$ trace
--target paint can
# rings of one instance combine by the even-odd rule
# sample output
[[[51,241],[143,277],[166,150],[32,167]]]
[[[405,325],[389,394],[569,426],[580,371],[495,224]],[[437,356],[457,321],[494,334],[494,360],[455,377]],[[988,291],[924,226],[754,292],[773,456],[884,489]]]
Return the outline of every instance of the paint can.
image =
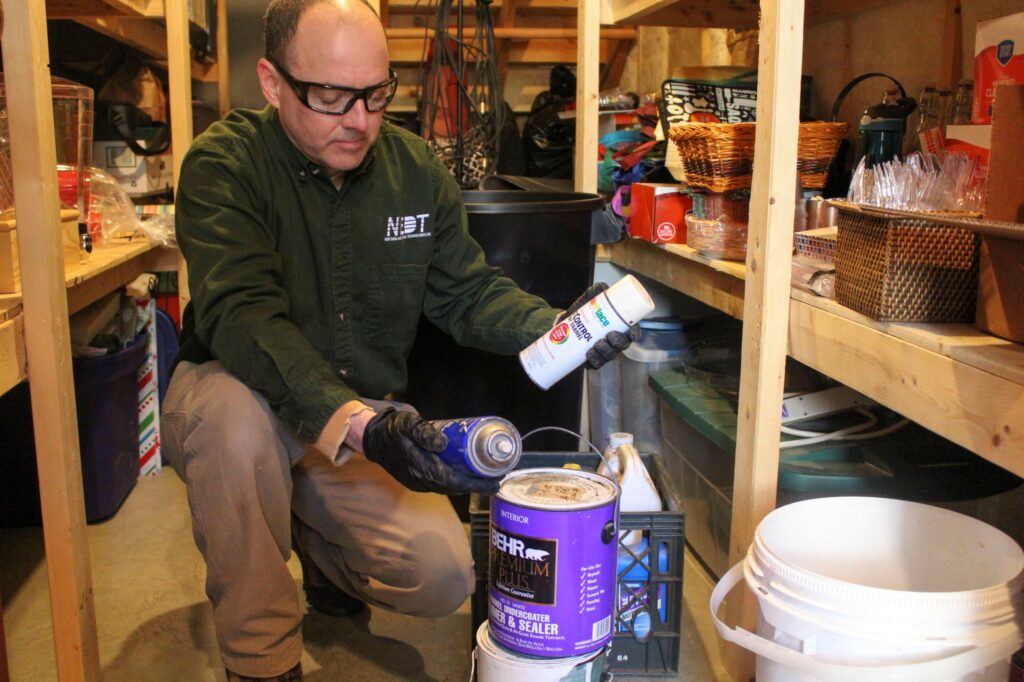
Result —
[[[496,478],[502,476],[513,469],[521,456],[522,448],[521,437],[516,428],[507,420],[494,416],[479,417],[447,420],[433,420],[429,422],[444,433],[448,440],[448,446],[438,455],[450,466],[470,475],[487,478]]]
[[[581,365],[586,359],[586,353],[611,331],[625,332],[655,309],[655,305],[649,294],[634,276],[627,275],[559,322],[550,330],[521,352],[519,358],[525,372],[544,391]]]
[[[488,606],[491,637],[501,645],[519,654],[556,658],[577,656],[598,650],[612,639],[615,597],[619,490],[614,481],[594,473],[556,468],[522,469],[508,475],[491,501]]]
[[[609,678],[604,676],[608,655],[607,647],[584,655],[554,659],[519,655],[505,648],[493,640],[490,633],[489,625],[486,621],[477,629],[477,645],[473,653],[477,682],[599,682]]]

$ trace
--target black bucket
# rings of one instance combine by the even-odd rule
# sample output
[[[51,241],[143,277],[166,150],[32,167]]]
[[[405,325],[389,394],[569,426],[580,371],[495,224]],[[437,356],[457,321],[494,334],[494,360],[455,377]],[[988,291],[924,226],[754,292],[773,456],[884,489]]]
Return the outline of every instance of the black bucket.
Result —
[[[482,245],[489,265],[499,267],[525,291],[542,297],[554,307],[566,308],[591,284],[595,253],[590,241],[592,212],[602,209],[603,201],[599,195],[583,193],[509,190],[505,191],[463,191],[471,235]],[[540,390],[524,373],[516,356],[501,356],[460,346],[426,320],[422,320],[409,363],[410,377],[408,399],[426,418],[496,415],[510,420],[522,434],[540,426],[557,426],[579,433],[582,401],[583,369],[576,370],[547,391]],[[530,437],[523,446],[532,451],[556,451],[576,448],[576,439],[557,432],[546,431]]]

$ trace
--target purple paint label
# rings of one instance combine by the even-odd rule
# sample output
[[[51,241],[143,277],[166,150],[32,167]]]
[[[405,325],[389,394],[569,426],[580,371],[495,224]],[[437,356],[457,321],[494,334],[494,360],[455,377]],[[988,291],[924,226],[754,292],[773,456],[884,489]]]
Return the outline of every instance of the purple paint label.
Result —
[[[498,495],[492,499],[489,558],[489,622],[493,639],[510,650],[531,656],[566,657],[597,651],[611,639],[615,598],[617,531],[615,487],[605,478],[592,474],[560,469],[519,470],[506,478]]]

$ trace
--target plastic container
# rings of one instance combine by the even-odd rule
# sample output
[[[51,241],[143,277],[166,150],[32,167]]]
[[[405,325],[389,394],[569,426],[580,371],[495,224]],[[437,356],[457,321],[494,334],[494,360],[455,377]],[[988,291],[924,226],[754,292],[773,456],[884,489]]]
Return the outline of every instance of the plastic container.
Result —
[[[481,624],[476,633],[477,645],[473,653],[476,670],[475,682],[561,682],[572,680],[587,682],[600,680],[606,664],[607,648],[583,655],[561,658],[542,658],[526,656],[506,649],[493,639],[487,622]]]
[[[687,244],[706,257],[723,260],[745,260],[747,235],[747,225],[720,218],[699,218],[689,212],[685,217],[687,228]]]
[[[622,430],[633,434],[635,448],[641,452],[660,452],[662,444],[661,426],[658,397],[649,385],[650,372],[681,366],[689,354],[689,345],[683,320],[675,317],[659,317],[640,321],[640,338],[622,352],[620,366],[622,377],[621,384]]]
[[[147,340],[141,335],[126,349],[106,356],[74,358],[73,363],[87,521],[92,522],[104,520],[116,512],[134,487],[139,475],[139,438],[137,372],[147,356]]]
[[[638,609],[618,610],[613,628],[611,670],[616,677],[675,675],[679,670],[684,540],[684,515],[681,498],[658,455],[642,455],[642,461],[654,481],[665,507],[663,511],[641,512],[621,512],[619,529],[626,532],[640,531],[646,543],[627,548],[619,541],[618,556],[631,551],[636,560],[619,564],[619,584],[629,583],[628,604],[657,605],[646,610],[650,621],[643,617],[637,622]],[[472,636],[488,616],[488,555],[490,543],[490,498],[473,494],[469,501],[471,546],[476,572],[476,589],[471,598]],[[597,454],[576,452],[524,452],[516,468],[577,466],[584,471],[595,471],[602,460]]]
[[[488,265],[499,268],[529,294],[536,294],[555,307],[566,308],[593,282],[594,249],[591,243],[591,217],[604,203],[596,194],[548,191],[496,190],[463,192],[470,235],[482,245]],[[445,419],[460,415],[495,414],[509,420],[524,434],[542,426],[559,426],[579,433],[584,371],[578,370],[547,391],[541,390],[524,374],[516,356],[501,356],[460,345],[430,322],[423,319],[418,329],[409,361],[408,401],[427,419]],[[576,441],[558,432],[541,432],[527,439],[526,446],[536,450],[562,450],[576,448]]]
[[[712,592],[711,613],[720,636],[757,654],[756,675],[758,682],[887,682],[1006,682],[1012,656],[1024,642],[1020,621],[1024,613],[1024,553],[1014,540],[997,529],[964,515],[924,504],[879,498],[840,497],[804,501],[777,509],[766,516],[758,526],[746,559],[730,569]],[[731,589],[743,579],[759,601],[758,633],[728,626],[717,618],[718,607]]]
[[[73,366],[83,487],[87,522],[94,524],[114,515],[136,484],[140,471],[137,372],[146,358],[148,347],[145,335],[140,335],[128,348],[112,354],[90,358],[73,358]],[[39,493],[35,462],[34,436],[28,381],[0,398],[0,451],[5,455],[0,460],[0,525],[27,526],[40,524]]]
[[[93,135],[93,90],[87,86],[62,78],[55,77],[51,79],[59,192],[62,206],[79,211],[79,220],[83,221],[89,203],[87,169],[92,165]],[[13,207],[13,189],[11,171],[11,155],[6,102],[7,88],[0,72],[0,212]],[[65,248],[76,253],[79,248],[78,224],[73,221],[63,222]]]

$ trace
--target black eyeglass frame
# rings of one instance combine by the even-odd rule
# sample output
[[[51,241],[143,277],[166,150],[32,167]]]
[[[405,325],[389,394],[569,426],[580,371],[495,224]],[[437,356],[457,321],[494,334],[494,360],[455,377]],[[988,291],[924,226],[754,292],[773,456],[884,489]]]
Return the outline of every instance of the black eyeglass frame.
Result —
[[[389,78],[383,82],[363,88],[356,88],[333,84],[304,81],[294,77],[272,57],[266,54],[266,58],[284,78],[302,104],[311,110],[321,114],[341,116],[347,114],[361,99],[368,112],[373,113],[383,111],[390,103],[396,94],[398,78],[397,73],[389,67]],[[309,103],[308,94],[310,87],[318,87],[328,90],[341,91],[351,93],[352,97],[341,111],[329,111],[315,107]],[[391,91],[383,105],[375,110],[371,108],[368,99],[369,93],[380,88],[391,86]]]

